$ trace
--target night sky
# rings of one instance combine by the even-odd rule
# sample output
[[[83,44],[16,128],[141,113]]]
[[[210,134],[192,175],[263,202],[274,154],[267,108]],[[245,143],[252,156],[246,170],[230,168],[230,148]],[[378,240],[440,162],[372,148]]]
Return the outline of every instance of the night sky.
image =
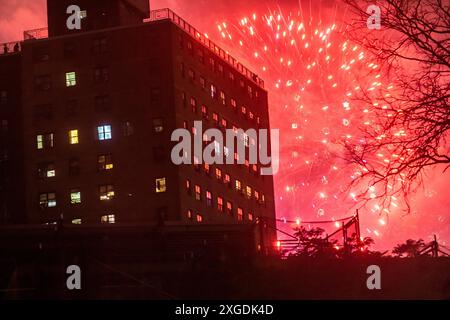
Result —
[[[248,0],[243,1],[179,0],[159,0],[151,2],[152,9],[169,7],[204,33],[261,76],[265,81],[270,98],[271,127],[280,129],[281,141],[281,162],[283,169],[275,178],[277,217],[303,221],[339,219],[353,214],[351,195],[341,192],[351,179],[352,169],[333,156],[340,151],[334,142],[341,136],[357,135],[357,122],[371,119],[363,119],[359,106],[353,104],[348,90],[357,76],[365,76],[368,57],[361,58],[361,49],[355,49],[340,32],[349,17],[345,6],[339,0],[313,1],[314,5],[310,6],[308,1],[280,1]],[[430,240],[435,233],[442,244],[450,243],[450,198],[448,173],[442,174],[443,167],[428,171],[424,186],[411,196],[412,212],[404,214],[400,200],[397,208],[390,208],[389,212],[378,212],[372,208],[361,209],[361,235],[374,237],[377,249],[389,249],[408,238]],[[46,26],[46,0],[0,0],[0,43],[22,39],[23,31]],[[287,45],[277,42],[277,37],[283,38],[283,30],[287,30],[290,22],[297,27],[299,23],[304,22],[303,31],[288,39],[295,42],[295,51]],[[322,59],[319,40],[321,33],[327,38],[324,43],[331,43],[328,49],[331,63]],[[349,63],[353,57],[356,62],[348,72],[342,72],[342,63]],[[272,15],[274,24],[269,31],[264,23]],[[280,228],[289,230],[296,225],[279,224]],[[327,35],[327,29],[335,25],[333,29]],[[330,231],[337,226],[330,224]],[[276,25],[281,27],[277,33]]]

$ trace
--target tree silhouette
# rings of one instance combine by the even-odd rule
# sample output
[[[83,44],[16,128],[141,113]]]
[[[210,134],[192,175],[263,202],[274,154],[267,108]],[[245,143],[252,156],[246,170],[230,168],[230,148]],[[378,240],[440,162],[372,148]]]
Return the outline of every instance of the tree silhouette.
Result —
[[[389,195],[402,195],[409,211],[408,195],[423,183],[423,176],[427,168],[442,165],[443,172],[450,167],[450,156],[447,141],[450,125],[450,2],[439,0],[385,0],[376,3],[381,9],[381,30],[368,30],[367,21],[370,15],[366,11],[374,2],[370,0],[345,0],[352,12],[354,17],[347,30],[351,39],[372,55],[379,67],[376,72],[383,75],[382,81],[392,83],[392,89],[363,90],[355,100],[365,106],[373,116],[372,124],[363,129],[357,143],[346,143],[346,159],[360,168],[360,174],[354,181],[352,185],[364,186],[358,198],[366,203],[375,197],[369,197],[369,189],[377,187],[376,197],[385,208],[390,206],[392,200]]]
[[[408,239],[405,243],[396,245],[392,251],[393,255],[397,257],[415,257],[419,256],[419,254],[420,250],[424,248],[425,244],[423,240],[421,239],[418,240]]]
[[[313,257],[336,256],[336,251],[335,246],[338,241],[327,241],[325,234],[325,230],[321,228],[317,227],[312,228],[308,229],[303,226],[301,226],[294,229],[295,231],[294,235],[298,238],[299,246],[296,250],[295,255],[302,256]]]

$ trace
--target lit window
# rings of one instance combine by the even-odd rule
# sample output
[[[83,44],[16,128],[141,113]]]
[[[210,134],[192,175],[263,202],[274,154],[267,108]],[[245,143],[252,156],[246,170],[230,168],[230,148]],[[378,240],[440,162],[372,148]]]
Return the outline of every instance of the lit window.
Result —
[[[238,208],[237,211],[237,215],[238,221],[242,221],[243,219],[243,210],[242,208]]]
[[[185,183],[187,193],[190,194],[191,192],[191,183],[189,179],[186,180],[186,185]]]
[[[226,96],[224,92],[222,91],[220,91],[220,101],[222,105],[226,105]]]
[[[191,109],[192,107],[192,112],[195,113],[197,112],[197,102],[195,98],[193,97],[191,97],[190,101]]]
[[[212,195],[210,191],[206,191],[206,202],[207,206],[212,206]]]
[[[223,212],[224,209],[223,204],[223,198],[221,197],[217,197],[217,208],[219,212]]]
[[[253,215],[250,211],[248,214],[248,219],[249,221],[253,221],[254,217],[253,219]]]
[[[55,167],[53,163],[43,163],[38,165],[38,177],[42,179],[47,178],[51,178],[56,176],[56,174]]]
[[[235,187],[236,185],[236,190],[240,191],[242,188],[242,184],[240,180],[236,180]]]
[[[205,162],[204,167],[205,172],[208,176],[210,173],[210,165],[206,163]]]
[[[216,178],[219,180],[223,179],[222,178],[222,170],[218,168],[217,167],[215,171],[216,173]]]
[[[235,99],[231,98],[231,105],[233,109],[236,109],[237,107],[237,103]]]
[[[108,171],[113,169],[114,167],[112,159],[112,155],[99,155],[98,158],[98,170],[101,171]]]
[[[54,193],[42,193],[44,194],[40,194],[39,202],[41,207],[47,208],[56,207],[56,194]]]
[[[254,192],[254,196],[256,200],[259,200],[259,192],[255,190]]]
[[[53,148],[54,146],[54,134],[52,133],[48,133],[50,134],[41,134],[37,135],[37,149],[41,150],[44,149],[49,148]]]
[[[98,129],[98,139],[101,141],[108,140],[112,139],[112,130],[110,125],[102,125],[104,126],[100,126],[96,129]]]
[[[215,85],[211,84],[210,91],[211,97],[214,99],[218,98],[217,97],[217,87]]]
[[[67,73],[66,74],[66,87],[69,87],[76,86],[76,73],[74,72],[69,72]]]
[[[221,121],[221,125],[223,128],[227,128],[228,123],[227,120],[222,118]]]
[[[224,182],[226,183],[230,183],[231,182],[231,178],[229,174],[225,174],[224,178]]]
[[[115,215],[105,215],[101,217],[101,223],[108,224],[114,224],[115,222]]]
[[[82,219],[78,218],[77,219],[73,219],[72,222],[72,224],[77,225],[81,225],[82,223]]]
[[[201,201],[201,187],[198,185],[196,185],[195,188],[195,199],[199,201]]]
[[[248,199],[251,199],[252,195],[252,188],[249,186],[247,186],[246,189],[246,195]]]
[[[197,214],[196,217],[196,219],[198,223],[202,223],[203,221],[203,216],[199,214]]]
[[[243,137],[244,145],[247,147],[249,147],[249,137],[248,135],[244,133],[242,137]]]
[[[54,166],[55,165],[49,165],[47,168],[47,177],[54,177],[56,176],[56,172]]]
[[[222,149],[222,148],[219,142],[215,141],[214,142],[214,146],[215,154],[217,155],[221,155]]]
[[[71,190],[70,195],[71,204],[80,204],[81,202],[81,194],[80,190],[76,189],[72,189],[74,190]]]
[[[224,147],[224,153],[225,157],[228,157],[229,155],[229,148],[225,146]]]
[[[166,192],[167,189],[166,184],[166,178],[159,178],[155,180],[156,182],[156,193],[162,193]]]
[[[153,119],[153,124],[154,132],[156,133],[160,133],[164,131],[163,119],[159,118],[155,119]]]
[[[212,117],[214,122],[217,123],[218,123],[219,119],[219,115],[217,113],[213,113],[213,116]]]
[[[113,185],[104,185],[99,187],[100,196],[100,200],[103,201],[111,200],[114,199],[115,194]]]
[[[189,209],[187,211],[187,217],[188,219],[192,219],[193,216],[192,211],[193,210]]]
[[[227,210],[227,214],[232,215],[233,213],[233,204],[229,201],[228,200],[226,206]]]
[[[208,111],[206,106],[204,105],[202,105],[201,110],[203,118],[208,118]]]
[[[70,144],[78,144],[79,142],[78,130],[70,130],[69,132],[69,136]]]
[[[241,109],[242,114],[244,114],[244,116],[247,112],[247,110],[245,106],[242,106]]]

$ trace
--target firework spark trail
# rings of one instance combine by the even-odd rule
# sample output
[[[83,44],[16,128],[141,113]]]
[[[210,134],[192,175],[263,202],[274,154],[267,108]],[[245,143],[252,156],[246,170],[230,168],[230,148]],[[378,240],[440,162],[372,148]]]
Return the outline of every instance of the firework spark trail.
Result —
[[[369,92],[392,89],[391,85],[382,83],[377,65],[370,61],[365,52],[345,39],[336,22],[324,26],[319,20],[315,25],[313,18],[307,23],[301,18],[302,13],[284,15],[280,9],[261,15],[253,13],[236,21],[224,21],[217,24],[217,29],[225,46],[230,47],[247,63],[265,78],[270,95],[272,126],[280,129],[282,140],[280,148],[282,169],[275,181],[277,194],[277,211],[279,215],[297,219],[301,216],[330,217],[334,219],[346,214],[355,201],[357,192],[343,193],[343,187],[349,184],[359,173],[360,168],[353,166],[346,166],[340,158],[342,151],[342,143],[357,140],[359,127],[373,125],[371,109],[362,105],[352,105],[351,98],[361,90]],[[391,208],[385,209],[375,203],[370,211],[373,215],[366,233],[378,236],[382,234],[377,228],[384,226],[387,220],[386,216]],[[376,192],[375,188],[370,188],[369,195],[375,198]],[[380,157],[379,161],[381,165],[386,157]],[[391,203],[395,207],[395,199]]]

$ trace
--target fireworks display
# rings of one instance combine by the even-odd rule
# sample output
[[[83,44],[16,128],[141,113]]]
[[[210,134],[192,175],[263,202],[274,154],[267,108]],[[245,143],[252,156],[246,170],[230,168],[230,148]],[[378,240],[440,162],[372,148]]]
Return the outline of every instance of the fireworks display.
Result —
[[[381,69],[364,50],[347,39],[345,35],[345,24],[335,22],[325,23],[320,19],[304,19],[301,11],[285,13],[280,7],[276,11],[252,12],[247,15],[217,22],[217,40],[264,79],[269,96],[271,127],[280,129],[280,171],[275,180],[277,215],[280,220],[279,227],[287,231],[296,226],[295,221],[310,220],[337,220],[354,212],[358,194],[367,190],[367,196],[372,199],[361,211],[362,233],[380,242],[393,217],[402,215],[403,202],[394,195],[388,195],[388,206],[384,205],[386,199],[378,199],[378,189],[372,186],[366,190],[347,188],[363,169],[342,160],[344,143],[361,144],[361,131],[364,127],[375,125],[373,107],[352,99],[362,90],[367,93],[388,95],[396,89],[382,73]],[[381,167],[397,155],[388,152],[373,155]],[[339,223],[329,224],[330,231],[340,227]],[[409,221],[397,221],[405,225]],[[284,223],[287,219],[295,223]]]

